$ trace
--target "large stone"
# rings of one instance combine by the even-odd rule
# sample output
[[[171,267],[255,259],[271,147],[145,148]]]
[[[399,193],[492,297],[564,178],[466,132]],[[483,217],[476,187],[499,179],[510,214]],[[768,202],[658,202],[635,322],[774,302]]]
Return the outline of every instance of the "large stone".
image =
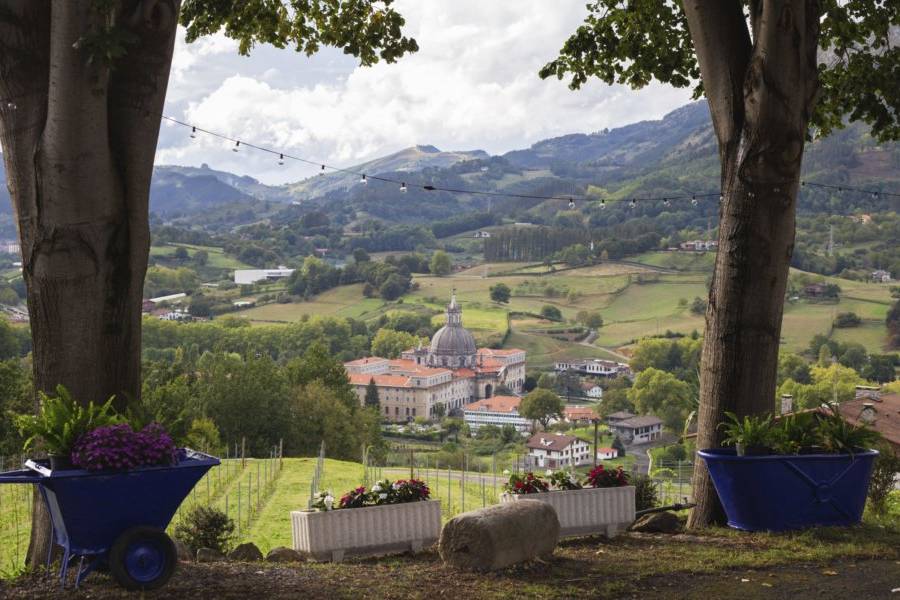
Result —
[[[258,547],[255,544],[247,542],[239,545],[232,550],[228,555],[229,560],[245,562],[253,562],[262,561],[264,557]]]
[[[174,540],[176,550],[176,554],[179,561],[189,562],[193,561],[195,557],[188,546],[185,543],[178,540]]]
[[[301,562],[305,560],[305,557],[300,553],[290,548],[284,547],[276,547],[267,554],[265,558],[267,562],[285,563],[294,562]]]
[[[224,556],[217,550],[209,548],[200,548],[197,552],[197,562],[202,563],[216,562],[224,560]]]
[[[560,523],[555,510],[551,505],[537,500],[521,500],[517,502],[496,505],[482,509],[461,514],[450,520],[443,528],[439,542],[439,553],[445,563],[458,568],[477,571],[488,571],[500,569],[520,562],[551,555],[556,547],[560,533]]]
[[[631,531],[647,533],[676,533],[681,531],[682,525],[677,515],[669,511],[665,512],[652,513],[641,516],[631,527]]]

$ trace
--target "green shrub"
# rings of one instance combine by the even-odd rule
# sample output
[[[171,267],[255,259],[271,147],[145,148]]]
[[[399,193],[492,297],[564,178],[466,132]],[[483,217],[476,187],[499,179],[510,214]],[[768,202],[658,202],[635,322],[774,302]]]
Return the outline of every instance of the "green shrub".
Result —
[[[635,475],[631,477],[630,485],[635,486],[635,496],[636,510],[639,511],[656,507],[659,503],[656,486],[651,478],[645,475]]]
[[[883,515],[887,513],[889,497],[895,485],[895,476],[900,470],[900,455],[887,441],[882,441],[877,448],[880,454],[875,458],[868,495],[869,505],[873,512],[879,515]]]
[[[213,549],[223,554],[229,550],[233,539],[235,528],[234,521],[223,512],[211,507],[197,506],[191,510],[181,522],[175,527],[174,534],[175,539],[184,543],[194,555],[200,548],[208,548]]]

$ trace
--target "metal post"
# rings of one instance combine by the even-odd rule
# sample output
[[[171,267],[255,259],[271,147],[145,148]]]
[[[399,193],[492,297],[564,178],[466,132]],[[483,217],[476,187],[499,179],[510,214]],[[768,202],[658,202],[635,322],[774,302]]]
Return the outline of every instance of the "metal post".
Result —
[[[593,462],[593,466],[596,467],[598,466],[599,434],[598,430],[599,424],[599,419],[592,419],[594,427],[594,444],[593,449],[594,453]]]
[[[461,510],[465,513],[465,486],[466,474],[468,466],[467,455],[464,453],[463,468],[460,479],[461,487]]]
[[[246,437],[244,436],[241,441],[241,467],[245,469],[246,463]]]
[[[238,491],[237,498],[238,502],[237,515],[237,522],[238,534],[240,535],[242,519],[241,518],[242,511],[241,510],[242,506],[241,505],[241,483],[242,482],[238,481]]]
[[[485,484],[484,475],[482,472],[481,477],[481,483],[482,501],[482,505],[483,509],[486,505],[485,486]]]
[[[448,463],[447,476],[447,483],[448,505],[448,511],[451,511],[452,492],[451,477],[451,468]],[[452,515],[452,511],[447,513]]]

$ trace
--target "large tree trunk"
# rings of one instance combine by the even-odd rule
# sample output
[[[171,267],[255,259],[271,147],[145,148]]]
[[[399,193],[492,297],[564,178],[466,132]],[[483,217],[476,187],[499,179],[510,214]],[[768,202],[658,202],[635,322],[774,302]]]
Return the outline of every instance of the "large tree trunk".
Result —
[[[739,1],[707,2],[695,0],[684,5],[701,70],[720,147],[724,200],[721,208],[718,251],[707,311],[701,371],[698,448],[718,447],[721,439],[718,426],[726,409],[741,416],[773,411],[785,289],[794,242],[796,201],[804,143],[817,87],[816,60],[819,9],[814,0],[768,0],[752,3],[752,43]],[[688,523],[695,528],[723,520],[723,512],[702,460],[694,470],[693,491],[696,504]]]
[[[18,221],[32,333],[35,389],[51,392],[59,384],[65,385],[81,402],[103,401],[114,394],[120,406],[129,399],[139,399],[141,300],[149,246],[148,201],[150,179],[173,49],[179,0],[120,0],[110,15],[98,13],[94,0],[8,0],[0,6],[0,95],[10,100],[0,110],[3,146],[9,187]],[[125,55],[110,66],[100,57],[89,57],[84,38],[109,25],[129,30],[135,37]],[[27,563],[36,567],[46,555],[49,533],[45,512],[37,501]]]

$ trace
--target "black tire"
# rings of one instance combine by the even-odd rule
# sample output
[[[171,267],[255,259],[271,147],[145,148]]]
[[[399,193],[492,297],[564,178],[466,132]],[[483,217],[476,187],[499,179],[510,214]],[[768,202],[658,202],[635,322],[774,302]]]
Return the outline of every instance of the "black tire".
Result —
[[[173,575],[177,566],[177,554],[175,544],[164,531],[152,527],[138,526],[127,530],[118,537],[111,548],[108,561],[110,573],[120,586],[129,590],[153,590],[164,586]]]

